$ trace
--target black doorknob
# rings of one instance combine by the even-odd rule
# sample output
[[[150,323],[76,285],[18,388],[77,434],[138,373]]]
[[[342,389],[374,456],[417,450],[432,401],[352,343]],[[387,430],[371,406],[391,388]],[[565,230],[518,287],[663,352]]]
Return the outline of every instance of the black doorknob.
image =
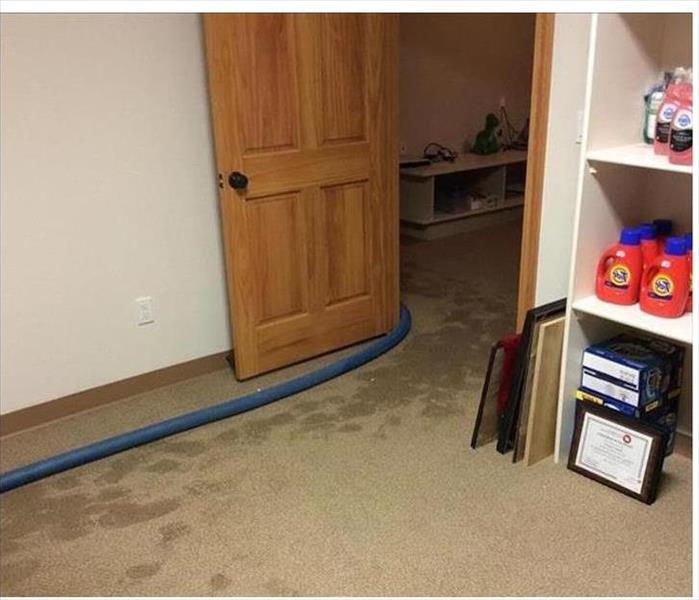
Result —
[[[229,176],[228,180],[229,184],[232,188],[237,190],[241,190],[246,188],[248,184],[248,178],[244,174],[237,171],[233,171]]]

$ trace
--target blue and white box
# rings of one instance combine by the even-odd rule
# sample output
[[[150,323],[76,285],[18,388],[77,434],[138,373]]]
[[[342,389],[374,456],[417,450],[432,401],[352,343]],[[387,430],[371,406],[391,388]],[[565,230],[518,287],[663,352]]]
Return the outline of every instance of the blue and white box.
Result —
[[[638,409],[650,409],[677,395],[680,386],[683,355],[682,348],[665,341],[638,335],[623,334],[604,342],[592,345],[583,352],[581,388],[593,394],[600,394],[613,400],[624,403]]]

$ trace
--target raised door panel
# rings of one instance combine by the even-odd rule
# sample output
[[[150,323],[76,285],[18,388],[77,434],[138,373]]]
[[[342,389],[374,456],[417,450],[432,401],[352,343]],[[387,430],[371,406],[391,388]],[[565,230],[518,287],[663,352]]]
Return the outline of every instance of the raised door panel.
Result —
[[[327,274],[327,289],[325,305],[328,306],[370,294],[370,283],[368,275],[368,267],[371,248],[367,223],[367,182],[364,181],[322,188],[323,210],[327,252],[323,253],[324,269]]]
[[[236,115],[240,125],[240,149],[243,155],[294,149],[298,147],[299,139],[298,94],[296,71],[296,50],[294,24],[292,15],[270,14],[264,18],[251,14],[234,15],[233,29],[228,33],[237,37],[234,47],[235,75]]]
[[[320,144],[326,144],[362,141],[366,140],[366,77],[367,53],[365,15],[357,14],[344,15],[338,14],[319,15],[320,46],[319,79],[321,92],[320,129]]]
[[[262,326],[277,323],[282,319],[308,313],[308,269],[306,224],[305,213],[300,194],[288,194],[250,201],[247,210],[247,236],[250,246],[251,271],[255,276],[246,285],[255,287],[255,325]]]

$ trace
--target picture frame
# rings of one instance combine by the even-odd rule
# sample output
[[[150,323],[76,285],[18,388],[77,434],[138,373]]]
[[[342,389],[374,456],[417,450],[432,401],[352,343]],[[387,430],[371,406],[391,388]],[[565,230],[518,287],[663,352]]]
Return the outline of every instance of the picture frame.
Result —
[[[656,498],[663,466],[665,442],[663,433],[651,426],[636,419],[590,402],[576,400],[574,433],[567,468],[647,504],[652,504]]]
[[[535,327],[540,321],[565,313],[567,300],[564,298],[530,309],[527,313],[522,331],[521,341],[517,351],[517,358],[506,409],[500,420],[498,440],[496,449],[500,454],[505,454],[514,448],[516,431],[519,421],[519,414],[522,396],[527,378],[534,337]]]
[[[531,345],[533,350],[529,364],[527,380],[523,393],[515,437],[515,444],[513,452],[513,463],[522,460],[529,466],[553,454],[555,447],[555,434],[565,318],[565,313],[547,318],[538,323],[535,337],[536,343]]]
[[[498,435],[498,427],[497,402],[498,388],[504,361],[504,352],[501,342],[497,341],[491,348],[487,369],[471,440],[471,448],[475,449],[496,439]]]

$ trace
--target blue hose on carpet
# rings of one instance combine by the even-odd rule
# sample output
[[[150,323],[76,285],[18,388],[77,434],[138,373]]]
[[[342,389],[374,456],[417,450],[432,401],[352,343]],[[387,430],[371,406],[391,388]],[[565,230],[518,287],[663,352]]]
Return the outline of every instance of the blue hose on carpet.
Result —
[[[93,443],[0,474],[0,494],[41,479],[115,454],[136,447],[260,407],[318,385],[359,367],[385,353],[403,340],[411,328],[411,315],[406,306],[401,303],[399,324],[393,330],[357,353],[309,373],[260,391],[213,406],[197,410]]]

